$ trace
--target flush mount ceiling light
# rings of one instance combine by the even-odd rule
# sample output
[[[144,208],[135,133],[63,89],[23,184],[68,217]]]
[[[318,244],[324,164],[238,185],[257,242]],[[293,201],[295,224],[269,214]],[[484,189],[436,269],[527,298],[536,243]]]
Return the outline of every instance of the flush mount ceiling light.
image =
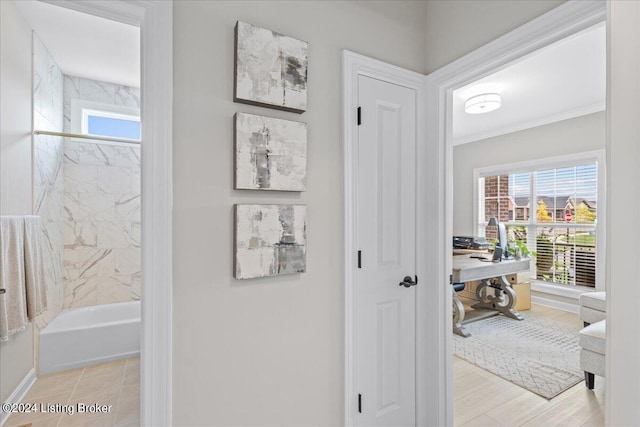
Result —
[[[496,93],[485,93],[469,98],[465,103],[465,112],[469,114],[480,114],[490,112],[498,109],[501,105],[501,96]]]

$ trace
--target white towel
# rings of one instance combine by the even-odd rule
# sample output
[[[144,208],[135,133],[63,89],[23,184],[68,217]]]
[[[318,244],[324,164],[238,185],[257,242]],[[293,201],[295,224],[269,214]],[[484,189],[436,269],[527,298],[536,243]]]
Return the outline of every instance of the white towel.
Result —
[[[47,304],[44,276],[44,269],[42,249],[42,224],[39,216],[24,216],[24,255],[26,302],[27,318],[32,321],[47,308]]]
[[[2,216],[0,220],[0,341],[7,341],[9,336],[24,329],[27,323],[26,296],[24,258],[24,218],[16,216]]]

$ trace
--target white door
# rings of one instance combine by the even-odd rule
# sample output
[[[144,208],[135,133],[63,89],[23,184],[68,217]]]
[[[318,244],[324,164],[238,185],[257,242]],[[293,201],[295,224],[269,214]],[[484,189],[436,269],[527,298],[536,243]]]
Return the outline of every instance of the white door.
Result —
[[[359,267],[356,272],[357,317],[356,336],[357,380],[359,399],[357,422],[359,426],[415,426],[415,286],[410,282],[415,282],[416,224],[415,211],[416,183],[416,92],[411,89],[360,75],[358,83],[359,118],[356,225],[359,254]],[[407,287],[400,284],[408,276]]]

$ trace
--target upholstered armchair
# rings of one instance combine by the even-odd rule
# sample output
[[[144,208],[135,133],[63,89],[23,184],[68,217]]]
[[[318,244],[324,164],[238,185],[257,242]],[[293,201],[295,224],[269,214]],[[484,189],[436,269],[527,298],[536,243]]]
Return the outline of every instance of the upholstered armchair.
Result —
[[[581,349],[580,358],[580,365],[585,375],[585,383],[588,389],[593,389],[595,381],[594,375],[605,376],[606,318],[606,292],[591,292],[580,295],[580,311],[581,319],[585,327],[579,332]]]

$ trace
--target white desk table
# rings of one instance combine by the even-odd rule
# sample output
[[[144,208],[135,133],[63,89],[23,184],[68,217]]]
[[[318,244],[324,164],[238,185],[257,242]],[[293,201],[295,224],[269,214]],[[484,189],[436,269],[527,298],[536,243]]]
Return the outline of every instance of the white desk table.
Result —
[[[500,262],[483,261],[469,256],[453,256],[453,262],[452,275],[453,283],[466,282],[480,280],[481,284],[476,288],[476,295],[479,302],[472,307],[496,310],[508,317],[518,320],[523,320],[523,316],[513,308],[516,303],[516,295],[505,276],[530,270],[531,259],[513,260],[504,260]],[[464,307],[453,290],[453,332],[464,337],[470,336],[461,325],[465,315]],[[488,294],[488,287],[495,289],[495,295]]]

